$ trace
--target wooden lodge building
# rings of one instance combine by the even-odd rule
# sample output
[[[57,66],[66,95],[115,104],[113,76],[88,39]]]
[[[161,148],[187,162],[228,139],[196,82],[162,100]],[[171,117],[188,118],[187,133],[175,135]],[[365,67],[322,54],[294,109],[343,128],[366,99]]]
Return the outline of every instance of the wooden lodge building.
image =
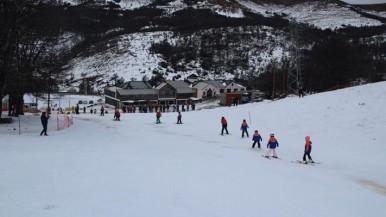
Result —
[[[197,99],[214,98],[219,98],[222,105],[229,105],[236,97],[240,101],[242,93],[246,90],[243,86],[231,81],[226,81],[216,80],[214,81],[198,81],[192,84],[190,84],[184,81],[167,81],[159,84],[154,87],[147,81],[133,81],[127,82],[118,87],[110,87],[105,90],[105,102],[108,104],[113,105],[119,108],[130,105],[145,105],[152,104],[167,105],[186,104],[193,98]]]
[[[157,104],[164,105],[183,104],[187,104],[190,98],[196,96],[195,90],[190,87],[189,84],[183,81],[167,81],[158,85],[154,88],[146,81],[133,81],[125,83],[122,87],[110,87],[105,90],[105,102],[108,104],[113,105],[119,108],[125,105],[138,105]]]

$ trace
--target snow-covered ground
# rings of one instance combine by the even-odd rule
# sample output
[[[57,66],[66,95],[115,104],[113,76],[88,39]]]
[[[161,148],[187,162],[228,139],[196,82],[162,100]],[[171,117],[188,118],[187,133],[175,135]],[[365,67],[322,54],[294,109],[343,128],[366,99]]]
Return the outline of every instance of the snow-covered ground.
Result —
[[[18,135],[19,124],[16,120],[12,125],[0,124],[0,216],[13,217],[27,216],[32,217],[95,217],[120,216],[211,217],[215,216],[230,217],[240,216],[245,217],[267,216],[284,217],[312,216],[317,217],[343,217],[383,216],[386,212],[386,109],[386,81],[346,89],[307,96],[303,98],[292,97],[281,100],[183,113],[182,125],[176,125],[176,113],[165,113],[161,119],[162,123],[156,125],[154,113],[122,114],[121,121],[114,121],[111,113],[102,116],[91,114],[74,115],[74,125],[61,131],[55,131],[55,117],[49,120],[49,137],[39,136],[41,129],[39,116],[27,115],[21,117],[21,135]],[[252,138],[241,138],[240,124],[244,118],[249,124],[250,137],[257,128],[263,137],[262,149],[251,149]],[[310,165],[290,163],[303,157],[304,139],[308,134],[313,144],[312,158],[322,164]],[[260,156],[268,151],[265,145],[270,133],[274,133],[280,145],[277,151],[281,160],[269,160]],[[220,119],[223,115],[227,118],[231,135],[220,136]]]

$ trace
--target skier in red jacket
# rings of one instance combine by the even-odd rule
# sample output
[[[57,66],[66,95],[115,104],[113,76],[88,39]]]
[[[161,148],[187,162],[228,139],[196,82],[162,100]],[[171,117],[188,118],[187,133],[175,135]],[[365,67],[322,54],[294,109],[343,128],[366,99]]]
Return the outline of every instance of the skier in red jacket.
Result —
[[[310,155],[312,148],[312,142],[310,140],[310,136],[306,136],[305,139],[306,143],[305,144],[305,148],[303,157],[303,161],[306,163],[308,162],[313,163],[313,161]],[[309,161],[306,161],[306,156],[308,157]]]
[[[160,124],[161,123],[160,118],[162,116],[160,111],[159,109],[156,113],[156,124]]]
[[[227,128],[227,120],[223,117],[222,116],[221,121],[222,127],[221,134],[222,136],[225,129],[227,135],[228,133],[229,135]]]

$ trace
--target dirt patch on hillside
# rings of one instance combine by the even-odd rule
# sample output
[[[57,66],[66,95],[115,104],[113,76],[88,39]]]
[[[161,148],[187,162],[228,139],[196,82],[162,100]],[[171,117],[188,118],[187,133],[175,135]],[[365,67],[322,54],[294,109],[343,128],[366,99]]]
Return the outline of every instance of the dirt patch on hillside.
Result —
[[[359,184],[360,184],[364,187],[373,191],[384,196],[386,196],[386,185],[383,185],[374,181],[361,179],[357,180]]]

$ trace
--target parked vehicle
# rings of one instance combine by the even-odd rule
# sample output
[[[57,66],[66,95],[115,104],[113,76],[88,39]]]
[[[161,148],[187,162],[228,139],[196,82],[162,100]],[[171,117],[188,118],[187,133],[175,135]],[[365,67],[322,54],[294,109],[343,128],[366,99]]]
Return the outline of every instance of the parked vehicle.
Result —
[[[248,91],[244,93],[243,92],[242,98],[242,102],[243,104],[253,102],[260,102],[264,100],[265,93],[264,95],[264,93],[257,90],[255,90],[254,99],[255,100],[252,100],[253,96],[252,95],[252,91]]]

